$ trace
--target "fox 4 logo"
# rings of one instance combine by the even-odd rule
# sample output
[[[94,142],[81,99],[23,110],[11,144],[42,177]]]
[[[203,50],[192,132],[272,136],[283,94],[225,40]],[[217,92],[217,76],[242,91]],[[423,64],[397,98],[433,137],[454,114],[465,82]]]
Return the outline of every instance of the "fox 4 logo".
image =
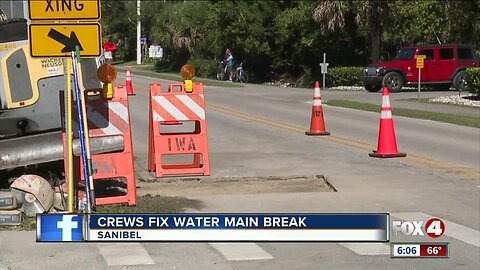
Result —
[[[433,238],[437,238],[444,234],[445,230],[445,225],[442,220],[436,218],[432,218],[425,223],[425,233],[422,227],[424,222],[422,221],[392,221],[392,229],[395,234],[401,233],[407,236],[411,235],[412,236],[424,236],[426,232],[426,234]]]

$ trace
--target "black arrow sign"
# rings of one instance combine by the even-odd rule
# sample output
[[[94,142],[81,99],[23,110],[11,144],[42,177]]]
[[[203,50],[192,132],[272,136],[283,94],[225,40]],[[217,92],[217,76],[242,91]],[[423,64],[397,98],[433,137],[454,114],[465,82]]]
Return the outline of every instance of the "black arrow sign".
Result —
[[[76,32],[71,31],[70,36],[70,37],[66,36],[52,28],[48,33],[48,37],[49,37],[65,46],[61,51],[63,53],[74,51],[75,51],[75,46],[79,46],[81,52],[83,49],[75,33]]]

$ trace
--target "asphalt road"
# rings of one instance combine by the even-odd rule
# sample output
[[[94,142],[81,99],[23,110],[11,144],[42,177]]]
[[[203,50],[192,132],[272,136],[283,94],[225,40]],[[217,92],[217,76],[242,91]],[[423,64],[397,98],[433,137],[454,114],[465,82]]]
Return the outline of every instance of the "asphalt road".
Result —
[[[271,121],[270,125],[284,125],[284,129],[290,127],[301,129],[308,129],[310,122],[313,89],[298,89],[246,84],[243,88],[206,87],[207,114],[214,111],[237,116],[243,118],[256,118],[257,122],[264,120]],[[412,119],[394,116],[398,144],[400,151],[448,163],[452,165],[468,166],[478,170],[480,162],[480,133],[478,129],[426,120]],[[324,106],[326,127],[335,138],[352,140],[372,149],[376,148],[378,137],[379,114],[375,113],[328,106]],[[480,115],[480,109],[471,109],[448,105],[425,104],[403,100],[416,97],[416,92],[401,93],[391,94],[392,107],[413,108],[431,111],[442,111],[467,115]],[[328,104],[329,99],[344,99],[381,104],[381,94],[362,91],[322,91],[322,99]],[[139,75],[134,82],[134,86],[138,95],[147,97],[148,85],[152,80]],[[421,94],[425,97],[434,97],[449,94],[455,94],[455,91],[447,92],[428,92]],[[147,112],[139,117],[143,123],[147,117]],[[143,106],[148,106],[147,100],[139,98]],[[162,84],[165,89],[167,84]],[[118,80],[122,82],[122,76]]]
[[[313,89],[296,89],[265,86],[247,85],[241,88],[205,87],[211,178],[239,176],[261,177],[266,176],[295,176],[323,174],[338,192],[299,192],[250,194],[240,192],[217,195],[197,193],[187,197],[202,201],[203,208],[189,211],[215,212],[390,212],[393,220],[425,220],[431,217],[438,217],[446,223],[445,235],[437,238],[392,235],[392,242],[450,242],[450,259],[391,259],[389,245],[385,243],[363,244],[334,243],[294,244],[249,243],[241,245],[195,244],[84,244],[74,245],[34,244],[34,232],[0,232],[0,268],[23,269],[56,269],[60,268],[83,269],[343,269],[477,269],[479,264],[480,246],[480,133],[478,129],[394,116],[399,148],[408,155],[405,159],[370,159],[367,154],[376,147],[379,121],[379,114],[324,106],[327,129],[333,135],[326,137],[310,137],[303,135],[309,126]],[[165,88],[169,82],[133,75],[136,96],[130,97],[130,106],[137,174],[145,175],[148,141],[148,84],[160,81]],[[381,94],[322,91],[322,97],[326,100],[345,95],[358,100],[381,101]],[[140,191],[167,195],[169,191],[155,189],[155,184],[139,182]],[[400,93],[401,98],[417,96],[413,93]],[[121,82],[125,79],[121,74],[117,80]],[[433,96],[445,93],[428,92]]]

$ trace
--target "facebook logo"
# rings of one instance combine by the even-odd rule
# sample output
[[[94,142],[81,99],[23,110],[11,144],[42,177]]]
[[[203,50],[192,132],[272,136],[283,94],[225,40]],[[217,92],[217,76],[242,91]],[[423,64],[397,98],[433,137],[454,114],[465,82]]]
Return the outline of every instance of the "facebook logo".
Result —
[[[83,232],[83,215],[61,214],[43,214],[41,215],[37,215],[37,242],[52,241],[61,241],[65,242],[78,241],[84,241]]]

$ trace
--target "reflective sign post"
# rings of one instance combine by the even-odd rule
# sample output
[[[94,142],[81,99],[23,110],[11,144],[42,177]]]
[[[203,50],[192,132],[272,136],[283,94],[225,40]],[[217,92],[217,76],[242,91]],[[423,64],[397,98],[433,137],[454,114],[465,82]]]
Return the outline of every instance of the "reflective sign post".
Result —
[[[323,63],[320,63],[321,71],[323,77],[322,79],[322,83],[321,88],[324,89],[325,89],[325,76],[327,73],[327,68],[329,64],[330,63],[326,63],[326,53],[323,53]]]
[[[421,81],[421,69],[424,68],[424,60],[426,57],[426,55],[417,55],[415,56],[416,60],[416,66],[418,69],[418,88],[417,99],[418,101],[420,97]]]

